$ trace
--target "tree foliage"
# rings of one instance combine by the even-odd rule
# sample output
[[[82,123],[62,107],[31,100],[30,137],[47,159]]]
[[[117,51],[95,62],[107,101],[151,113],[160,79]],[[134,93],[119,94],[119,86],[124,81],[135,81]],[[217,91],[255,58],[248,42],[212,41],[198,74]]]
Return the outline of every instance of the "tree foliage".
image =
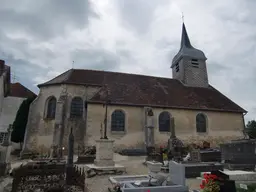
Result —
[[[30,104],[34,101],[35,97],[31,97],[26,99],[21,103],[21,104],[16,114],[16,117],[13,123],[12,128],[11,141],[17,143],[22,143],[24,140],[24,136],[28,119],[29,110]]]
[[[256,121],[254,120],[252,120],[248,122],[246,126],[246,129],[248,134],[250,138],[256,138]]]

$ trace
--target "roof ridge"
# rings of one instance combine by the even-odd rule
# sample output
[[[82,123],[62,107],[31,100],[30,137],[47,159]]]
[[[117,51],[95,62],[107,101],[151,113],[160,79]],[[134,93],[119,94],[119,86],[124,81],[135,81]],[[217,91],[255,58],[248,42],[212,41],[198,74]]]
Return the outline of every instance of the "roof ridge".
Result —
[[[82,71],[86,71],[101,72],[115,74],[131,75],[134,76],[149,77],[151,77],[159,79],[175,80],[176,80],[176,79],[165,77],[163,77],[151,75],[138,74],[132,73],[121,72],[115,71],[102,70],[90,69],[80,69],[76,68],[78,69],[74,69],[72,70],[76,71],[74,70],[79,71],[77,70]]]
[[[70,70],[65,71],[57,76],[43,83],[38,84],[37,86],[39,87],[44,84],[48,84],[50,82],[55,80],[64,75],[68,73],[71,73],[67,75],[67,79],[66,77],[62,82],[67,81],[70,76],[73,69],[68,69]]]

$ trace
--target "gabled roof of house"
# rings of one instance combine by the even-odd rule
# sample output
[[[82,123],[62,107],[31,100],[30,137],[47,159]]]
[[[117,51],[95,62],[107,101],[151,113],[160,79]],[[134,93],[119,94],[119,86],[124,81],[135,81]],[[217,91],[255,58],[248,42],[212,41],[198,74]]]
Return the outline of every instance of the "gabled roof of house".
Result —
[[[165,108],[167,107],[172,108],[219,111],[244,113],[246,111],[210,85],[208,88],[190,87],[186,86],[179,81],[175,79],[150,76],[131,74],[114,72],[91,70],[75,69],[71,69],[51,80],[45,83],[38,85],[39,88],[52,85],[69,84],[89,86],[99,86],[101,87],[100,91],[91,98],[89,102],[100,103],[106,102],[107,96],[112,104],[139,106],[151,106]]]
[[[23,98],[36,97],[37,95],[27,88],[21,84],[17,82],[18,83],[11,83],[11,87],[9,96]]]

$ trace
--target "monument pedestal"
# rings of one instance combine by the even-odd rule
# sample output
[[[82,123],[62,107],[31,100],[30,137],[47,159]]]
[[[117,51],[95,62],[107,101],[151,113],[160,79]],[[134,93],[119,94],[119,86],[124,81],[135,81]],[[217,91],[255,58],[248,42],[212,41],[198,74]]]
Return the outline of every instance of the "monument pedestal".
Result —
[[[113,159],[114,158],[114,154],[113,150],[114,140],[102,139],[98,140],[96,140],[96,159],[94,160],[94,164],[97,166],[114,166],[115,164],[115,163]]]
[[[113,150],[114,140],[106,139],[98,139],[100,140],[96,140],[96,159],[94,160],[94,164],[88,164],[87,167],[96,171],[115,171],[113,172],[125,171],[125,167],[124,166],[115,164],[114,159],[114,154]]]

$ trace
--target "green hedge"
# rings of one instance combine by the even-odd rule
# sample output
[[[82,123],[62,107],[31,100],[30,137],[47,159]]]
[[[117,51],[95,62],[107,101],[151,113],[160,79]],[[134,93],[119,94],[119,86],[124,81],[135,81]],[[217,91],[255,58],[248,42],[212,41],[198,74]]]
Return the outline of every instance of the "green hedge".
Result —
[[[34,100],[37,97],[30,97],[32,98],[28,98],[22,102],[16,114],[16,117],[13,123],[12,128],[11,141],[17,143],[22,143],[24,140],[24,136],[28,119],[29,109],[30,105]]]

